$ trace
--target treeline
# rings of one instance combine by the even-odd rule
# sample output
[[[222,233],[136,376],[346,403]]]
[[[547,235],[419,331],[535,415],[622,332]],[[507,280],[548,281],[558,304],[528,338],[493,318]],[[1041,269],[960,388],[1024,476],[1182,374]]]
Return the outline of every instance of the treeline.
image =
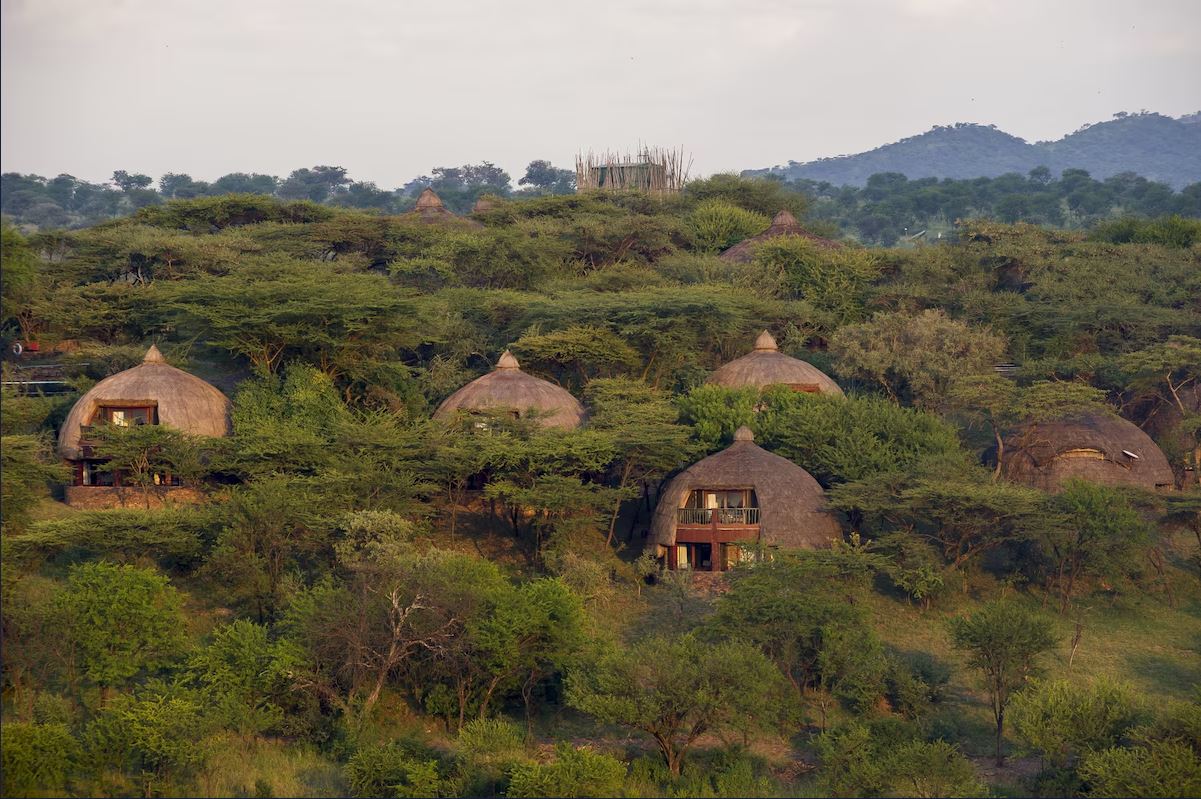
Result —
[[[896,172],[873,174],[862,188],[805,180],[791,181],[788,186],[810,198],[810,218],[834,224],[844,233],[866,243],[890,246],[923,232],[929,239],[951,234],[956,221],[981,218],[1010,223],[1022,222],[1051,227],[1075,229],[1087,228],[1103,220],[1125,216],[1157,217],[1171,214],[1191,218],[1201,217],[1201,183],[1194,183],[1175,193],[1166,183],[1153,182],[1128,171],[1099,181],[1081,169],[1067,169],[1056,179],[1047,167],[1039,167],[1024,175],[1013,173],[993,178],[955,179],[924,178],[911,180]]]
[[[372,209],[385,213],[397,213],[411,208],[418,193],[427,186],[435,189],[449,208],[465,214],[482,193],[503,197],[574,193],[575,171],[555,168],[548,161],[538,160],[531,162],[515,190],[508,172],[488,162],[458,167],[440,167],[395,189],[385,191],[372,182],[351,180],[344,167],[322,165],[294,170],[285,178],[259,173],[229,173],[211,182],[199,181],[184,173],[165,173],[156,180],[148,175],[118,170],[107,184],[91,183],[64,173],[49,179],[33,174],[4,173],[0,178],[0,210],[18,224],[46,228],[75,228],[89,225],[174,199],[190,199],[237,194],[265,195],[288,201],[303,200],[349,208]]]
[[[231,437],[199,441],[154,425],[97,432],[135,500],[165,470],[209,495],[199,507],[72,512],[49,500],[49,485],[63,479],[50,443],[73,398],[3,396],[3,790],[11,794],[136,795],[570,796],[985,795],[989,790],[1048,795],[1195,795],[1201,786],[1194,607],[1201,596],[1201,495],[1194,489],[1150,495],[1082,483],[1054,495],[1004,481],[981,462],[998,429],[1068,410],[1123,414],[1154,434],[1186,486],[1201,449],[1201,285],[1195,221],[1129,221],[1085,233],[973,222],[945,245],[897,249],[821,248],[800,237],[766,243],[749,265],[724,262],[715,253],[758,232],[781,206],[803,211],[804,198],[778,183],[718,176],[665,199],[636,194],[549,196],[498,203],[472,229],[250,194],[170,201],[93,228],[22,235],[5,225],[2,310],[5,341],[38,342],[77,389],[136,363],[151,340],[174,362],[222,386],[233,400]],[[793,554],[733,572],[726,591],[707,595],[642,553],[656,485],[729,440],[741,424],[766,448],[803,466],[827,489],[846,535],[827,551]],[[490,366],[509,347],[530,371],[576,392],[590,412],[587,426],[564,432],[505,417],[487,430],[429,418],[439,401]],[[839,380],[847,399],[704,386],[713,368],[746,351],[762,328]],[[1029,756],[1020,785],[1001,785],[970,758]]]
[[[951,235],[957,220],[981,219],[1073,229],[1089,228],[1100,221],[1130,216],[1148,218],[1170,215],[1201,218],[1201,184],[1192,184],[1175,193],[1169,186],[1126,172],[1098,182],[1084,170],[1068,169],[1057,179],[1047,167],[1038,167],[1025,176],[1017,174],[963,180],[928,178],[911,180],[899,173],[875,173],[862,188],[801,179],[784,183],[787,192],[798,195],[789,205],[808,208],[808,222],[830,236],[846,236],[865,244],[890,246],[921,233],[930,238]],[[410,209],[421,190],[428,186],[456,213],[468,213],[480,195],[521,198],[575,193],[575,173],[542,160],[531,162],[515,188],[508,173],[491,163],[437,168],[391,191],[370,182],[352,180],[343,167],[321,166],[295,170],[285,178],[261,174],[233,173],[208,183],[175,172],[162,175],[155,186],[151,176],[117,171],[109,184],[94,184],[64,174],[52,179],[8,172],[0,177],[0,209],[15,223],[40,229],[78,228],[171,200],[249,194],[392,214]],[[689,192],[705,196],[707,181],[699,181]]]

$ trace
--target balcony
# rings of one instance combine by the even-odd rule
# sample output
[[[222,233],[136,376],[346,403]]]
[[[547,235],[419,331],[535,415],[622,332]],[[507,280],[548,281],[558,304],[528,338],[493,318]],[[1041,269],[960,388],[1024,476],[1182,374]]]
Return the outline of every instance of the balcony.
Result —
[[[731,526],[756,526],[760,524],[760,508],[756,507],[746,508],[678,508],[677,513],[677,526]]]

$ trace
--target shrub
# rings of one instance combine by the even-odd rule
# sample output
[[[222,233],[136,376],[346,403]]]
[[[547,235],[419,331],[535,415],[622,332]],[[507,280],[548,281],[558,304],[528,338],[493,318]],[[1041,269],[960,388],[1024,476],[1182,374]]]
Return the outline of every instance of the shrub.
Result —
[[[79,745],[64,724],[36,724],[5,722],[3,731],[2,762],[3,796],[51,796],[65,793],[66,781],[79,757]]]
[[[556,745],[556,759],[546,764],[531,763],[521,764],[513,768],[507,797],[605,797],[618,795],[626,775],[626,764],[610,755],[593,752],[588,749],[577,749],[565,743]]]
[[[1012,715],[1015,733],[1029,746],[1056,767],[1063,767],[1087,751],[1103,749],[1115,745],[1123,734],[1137,723],[1141,713],[1134,691],[1129,685],[1102,679],[1090,685],[1075,684],[1066,680],[1040,682],[1032,689],[1014,696]]]
[[[1102,797],[1116,796],[1139,797],[1191,797],[1201,795],[1201,759],[1194,750],[1181,742],[1159,741],[1140,748],[1111,748],[1085,755],[1078,770],[1086,785],[1086,795]]]
[[[362,748],[352,756],[344,769],[353,797],[378,797],[382,799],[393,797],[432,797],[444,795],[445,782],[440,774],[438,760],[427,750],[417,745],[399,742]]]
[[[732,203],[719,199],[704,200],[689,214],[688,223],[693,233],[696,249],[705,252],[718,252],[761,232],[770,225],[770,221],[766,215],[746,210]]]

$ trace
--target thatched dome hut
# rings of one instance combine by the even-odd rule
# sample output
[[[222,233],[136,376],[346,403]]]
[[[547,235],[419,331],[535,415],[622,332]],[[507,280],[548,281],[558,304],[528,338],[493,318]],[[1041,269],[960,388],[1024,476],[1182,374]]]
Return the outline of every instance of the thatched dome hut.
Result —
[[[736,244],[722,252],[719,257],[724,260],[737,263],[748,263],[753,260],[755,248],[761,243],[773,238],[785,236],[796,236],[805,238],[824,248],[837,248],[842,246],[837,242],[818,236],[806,230],[788,210],[782,210],[775,215],[770,226],[763,232]]]
[[[152,345],[139,365],[101,380],[75,403],[59,431],[58,452],[65,460],[81,459],[81,428],[102,423],[122,425],[148,423],[165,425],[189,434],[220,437],[230,433],[230,402],[218,389],[200,378],[167,364],[158,348]]]
[[[66,502],[75,507],[96,508],[124,505],[131,499],[122,487],[123,475],[103,468],[106,461],[104,453],[93,448],[87,433],[93,426],[107,424],[120,426],[160,424],[192,435],[222,437],[230,434],[230,402],[219,390],[202,379],[167,364],[157,347],[151,345],[141,364],[103,379],[82,396],[73,406],[59,432],[57,452],[74,471],[72,484],[66,488]],[[164,474],[155,476],[155,494],[138,495],[136,504],[163,504],[168,501],[179,502],[195,501],[200,495],[192,489],[181,486],[175,476]]]
[[[1005,445],[1001,461],[1002,474],[1013,481],[1051,492],[1060,490],[1064,481],[1075,478],[1108,485],[1141,487],[1152,490],[1174,489],[1174,474],[1164,454],[1149,436],[1131,422],[1114,415],[1090,414],[1023,425],[1009,432],[1004,438]]]
[[[809,363],[779,352],[777,342],[768,331],[764,330],[760,333],[755,342],[753,351],[720,367],[707,379],[707,383],[732,388],[754,387],[763,388],[773,385],[786,385],[800,391],[838,396],[843,396],[843,391],[830,377]]]
[[[698,462],[674,477],[663,491],[652,519],[651,540],[668,568],[690,567],[720,572],[738,561],[742,549],[739,544],[755,544],[769,548],[813,549],[830,547],[832,541],[841,537],[840,526],[827,506],[824,490],[809,473],[792,462],[756,446],[750,429],[743,427],[737,431],[732,446]]]
[[[470,228],[483,228],[482,224],[476,221],[455,214],[447,208],[435,192],[427,186],[420,194],[413,209],[403,214],[401,218],[426,224]]]
[[[572,429],[579,427],[585,416],[584,408],[577,399],[564,389],[547,381],[529,375],[522,371],[516,358],[507,349],[497,363],[493,371],[470,382],[444,400],[434,413],[434,418],[447,419],[459,411],[497,413],[510,413],[520,418],[535,410],[542,426]]]

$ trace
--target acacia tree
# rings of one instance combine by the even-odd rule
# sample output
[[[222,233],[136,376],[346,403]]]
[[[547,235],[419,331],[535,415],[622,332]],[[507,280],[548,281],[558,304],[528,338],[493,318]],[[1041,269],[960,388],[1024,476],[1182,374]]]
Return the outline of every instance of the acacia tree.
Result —
[[[91,562],[72,567],[64,591],[56,598],[56,608],[75,668],[87,682],[100,687],[102,702],[114,688],[121,687],[139,675],[153,672],[180,657],[187,643],[182,610],[182,598],[165,577],[152,570],[100,562]]]
[[[1005,715],[1013,695],[1024,687],[1037,672],[1037,658],[1056,644],[1049,621],[1036,615],[1014,602],[996,601],[986,605],[970,616],[950,619],[950,630],[953,646],[967,655],[968,664],[980,672],[989,695],[995,726],[995,757],[998,766],[1003,765],[1002,745]]]
[[[637,483],[642,483],[645,493],[647,482],[663,476],[691,458],[695,449],[689,440],[689,428],[677,423],[678,412],[664,393],[642,382],[624,378],[593,380],[588,386],[586,393],[591,410],[590,427],[609,433],[613,438],[618,454],[611,471],[618,490],[623,491]],[[609,521],[607,543],[612,544],[621,506],[620,498],[614,505]]]
[[[983,374],[1000,360],[1005,350],[1005,340],[987,329],[975,329],[963,322],[950,318],[941,310],[927,310],[915,316],[900,312],[878,314],[869,321],[840,328],[830,339],[830,348],[836,357],[839,371],[843,376],[877,384],[894,400],[908,399],[921,408],[938,409],[944,406],[949,389],[955,379],[967,374]]]
[[[601,720],[638,730],[652,736],[671,774],[677,777],[690,747],[705,733],[737,728],[748,723],[764,724],[771,718],[782,678],[770,662],[754,646],[733,642],[707,644],[690,635],[675,638],[653,637],[625,649],[613,650],[568,674],[567,703]]]
[[[177,478],[184,484],[191,484],[202,478],[206,471],[205,461],[212,448],[207,440],[161,425],[145,424],[126,427],[105,424],[96,427],[92,434],[96,441],[97,452],[107,459],[99,469],[119,476],[121,483],[137,487],[142,491],[147,509],[151,504],[151,493],[156,486],[165,485],[170,476]]]
[[[1170,404],[1180,415],[1178,429],[1191,443],[1191,457],[1194,473],[1201,476],[1201,410],[1196,399],[1189,402],[1186,389],[1193,385],[1193,395],[1197,395],[1196,387],[1201,379],[1201,339],[1182,335],[1172,335],[1165,341],[1126,355],[1119,360],[1119,366],[1126,373],[1129,388],[1137,392],[1152,393],[1162,402]]]
[[[1054,585],[1059,594],[1061,612],[1065,612],[1079,589],[1080,580],[1088,576],[1103,578],[1127,573],[1140,549],[1152,542],[1148,526],[1120,492],[1106,486],[1075,480],[1066,483],[1063,491],[1050,500],[1050,509],[1054,515],[1045,525],[1037,527],[1037,539],[1051,567],[1046,581]]]
[[[1027,387],[1020,387],[1014,382],[992,372],[954,378],[949,390],[949,407],[966,415],[970,418],[982,420],[989,426],[994,439],[996,460],[993,472],[994,481],[1000,478],[1005,450],[1005,431],[1017,424],[1048,420],[1067,415],[1090,413],[1111,414],[1112,410],[1105,402],[1105,392],[1082,383],[1063,381],[1037,381]]]

